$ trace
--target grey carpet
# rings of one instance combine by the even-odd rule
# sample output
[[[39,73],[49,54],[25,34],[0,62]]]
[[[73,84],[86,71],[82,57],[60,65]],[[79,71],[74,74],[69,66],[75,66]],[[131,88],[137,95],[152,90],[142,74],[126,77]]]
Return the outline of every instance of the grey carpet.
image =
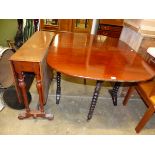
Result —
[[[110,85],[102,88],[96,107],[94,113],[93,118],[88,122],[86,121],[89,108],[94,88],[95,81],[87,81],[87,85],[83,85],[83,80],[74,78],[62,76],[62,94],[59,106],[55,104],[55,97],[56,81],[54,80],[52,81],[46,106],[45,107],[45,111],[48,113],[53,113],[55,117],[53,121],[46,120],[41,118],[35,119],[31,118],[23,120],[18,120],[17,116],[22,111],[14,110],[6,106],[4,110],[0,112],[0,134],[24,134],[41,135],[39,134],[48,135],[80,135],[102,135],[127,135],[136,134],[134,129],[147,108],[146,107],[140,98],[132,98],[129,102],[127,106],[123,106],[122,103],[123,98],[119,97],[118,100],[118,106],[113,106],[112,101],[108,92]],[[155,134],[155,117],[154,115],[144,128],[140,134]],[[32,95],[32,101],[30,105],[31,109],[36,109],[38,102],[38,98],[37,91],[35,87],[35,80],[30,90]]]

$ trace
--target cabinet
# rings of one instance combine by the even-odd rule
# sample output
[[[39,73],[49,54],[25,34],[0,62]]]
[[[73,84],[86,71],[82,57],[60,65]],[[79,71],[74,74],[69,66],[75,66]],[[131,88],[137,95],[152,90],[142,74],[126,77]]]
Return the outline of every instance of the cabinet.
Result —
[[[110,37],[119,38],[123,27],[123,20],[121,19],[100,19],[99,22],[99,27],[97,33],[97,34],[102,35],[108,36]]]
[[[91,31],[92,24],[92,20],[90,19],[73,19],[72,22],[72,32],[77,32],[90,33]]]
[[[86,33],[90,33],[91,31],[92,23],[92,19],[41,19],[40,22],[40,30],[53,31],[65,31]]]
[[[46,31],[51,30],[58,30],[59,26],[59,20],[57,19],[48,20],[50,19],[41,19],[40,22],[40,30],[48,30]]]

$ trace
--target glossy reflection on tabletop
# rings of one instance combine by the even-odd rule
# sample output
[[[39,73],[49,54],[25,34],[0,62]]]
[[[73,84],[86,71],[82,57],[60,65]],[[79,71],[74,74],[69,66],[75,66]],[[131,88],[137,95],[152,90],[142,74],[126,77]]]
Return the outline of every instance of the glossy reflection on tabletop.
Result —
[[[135,82],[148,80],[154,77],[155,73],[154,72],[143,59],[126,44],[116,38],[112,38],[104,36],[98,35],[91,35],[83,33],[61,33],[56,35],[53,44],[50,46],[47,58],[47,61],[50,66],[60,72],[68,75],[87,78],[98,80],[114,81],[127,82]]]

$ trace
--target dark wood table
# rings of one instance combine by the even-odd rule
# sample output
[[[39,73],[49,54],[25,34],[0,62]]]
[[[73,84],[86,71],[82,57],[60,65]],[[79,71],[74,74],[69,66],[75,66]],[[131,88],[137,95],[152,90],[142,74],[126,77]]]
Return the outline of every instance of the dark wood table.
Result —
[[[61,89],[61,73],[72,76],[83,78],[97,80],[96,85],[87,118],[89,120],[92,118],[93,112],[95,108],[100,89],[103,81],[122,82],[137,82],[146,81],[153,78],[155,75],[155,73],[151,67],[132,49],[126,44],[118,39],[99,35],[93,35],[77,33],[61,33],[56,35],[54,40],[49,49],[47,57],[47,62],[49,66],[57,71],[57,82],[56,101],[57,105],[60,101]]]

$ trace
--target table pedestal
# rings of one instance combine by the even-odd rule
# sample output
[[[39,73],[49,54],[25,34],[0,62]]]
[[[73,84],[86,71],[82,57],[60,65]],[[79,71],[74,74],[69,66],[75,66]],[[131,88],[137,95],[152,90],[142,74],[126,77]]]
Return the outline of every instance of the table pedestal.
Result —
[[[47,114],[44,112],[40,112],[39,110],[37,111],[31,111],[33,110],[29,111],[27,113],[27,111],[23,113],[19,114],[18,119],[22,120],[23,119],[27,118],[32,117],[35,119],[38,117],[40,117],[45,118],[49,120],[53,120],[54,119],[54,115],[52,114]]]

